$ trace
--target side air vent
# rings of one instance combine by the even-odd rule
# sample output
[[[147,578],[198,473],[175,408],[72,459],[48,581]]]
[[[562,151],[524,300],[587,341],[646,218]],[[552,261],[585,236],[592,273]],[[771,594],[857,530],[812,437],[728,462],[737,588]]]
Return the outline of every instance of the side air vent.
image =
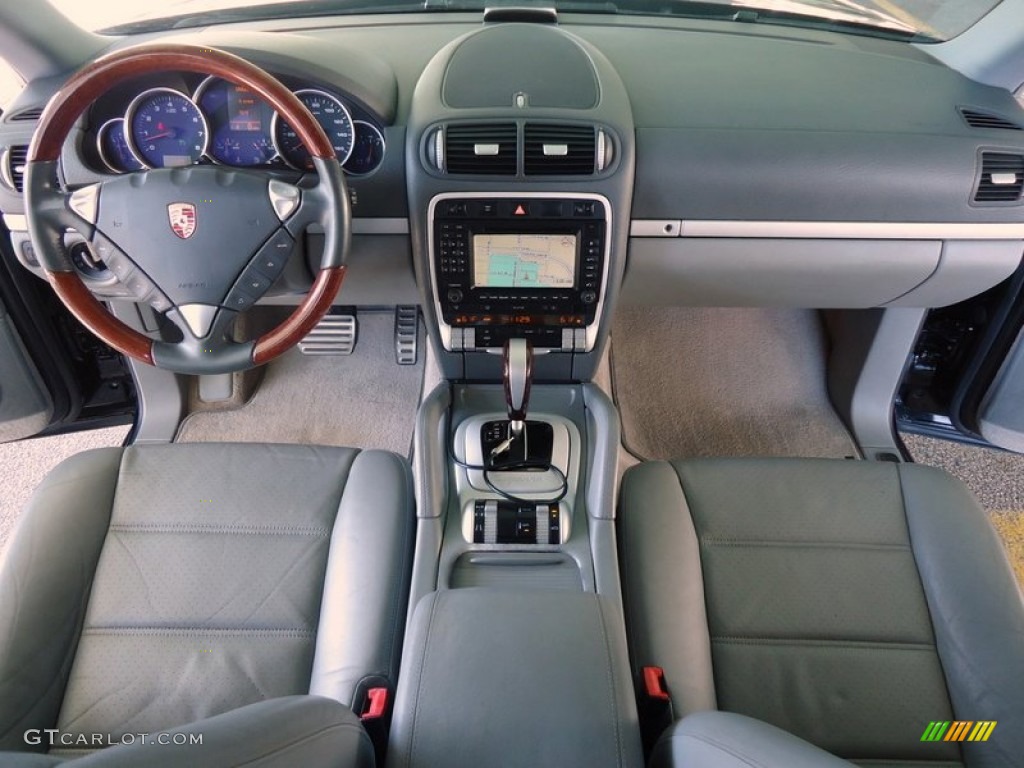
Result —
[[[8,122],[34,122],[38,120],[43,111],[42,105],[21,110],[11,115],[7,118]]]
[[[983,152],[981,176],[973,200],[980,203],[1011,202],[1020,202],[1024,189],[1024,156],[1016,154],[989,152]]]
[[[514,122],[491,124],[449,124],[445,130],[444,149],[442,169],[451,174],[501,175],[515,175],[517,171],[517,128]]]
[[[16,145],[4,149],[0,155],[0,178],[7,187],[15,190],[20,193],[23,191],[23,181],[28,152],[28,145]]]
[[[993,129],[1016,130],[1024,130],[1022,126],[1005,117],[992,113],[966,108],[959,108],[960,113],[969,126],[974,128]]]
[[[604,133],[593,126],[549,123],[529,123],[524,128],[524,174],[529,175],[591,175],[605,166],[603,153],[598,153],[599,138],[605,146],[610,146]]]

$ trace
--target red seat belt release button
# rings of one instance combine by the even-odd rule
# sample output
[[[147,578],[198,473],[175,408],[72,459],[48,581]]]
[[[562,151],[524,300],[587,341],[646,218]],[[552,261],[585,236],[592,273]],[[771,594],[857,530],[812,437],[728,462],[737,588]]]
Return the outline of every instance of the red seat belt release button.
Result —
[[[665,701],[669,701],[670,697],[666,689],[664,672],[661,667],[648,666],[643,668],[643,676],[646,693],[649,698]]]
[[[376,688],[370,688],[367,692],[367,703],[365,712],[360,715],[361,720],[369,720],[381,718],[386,712],[388,701],[388,689],[384,687],[378,687]]]

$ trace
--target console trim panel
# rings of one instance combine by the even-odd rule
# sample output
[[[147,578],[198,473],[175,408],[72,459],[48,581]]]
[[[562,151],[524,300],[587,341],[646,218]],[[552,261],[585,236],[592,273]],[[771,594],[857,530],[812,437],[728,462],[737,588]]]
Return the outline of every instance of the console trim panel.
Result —
[[[437,273],[435,246],[435,212],[438,205],[447,199],[574,199],[591,200],[601,203],[604,208],[605,235],[601,284],[598,299],[595,305],[595,320],[585,327],[585,347],[574,352],[592,352],[596,346],[600,324],[608,289],[608,279],[611,257],[611,246],[613,239],[613,212],[610,200],[604,195],[584,192],[497,191],[493,192],[448,192],[437,194],[430,199],[427,214],[427,241],[430,290],[433,301],[440,338],[446,352],[461,352],[452,343],[453,327],[445,321],[436,277]],[[498,353],[501,348],[480,348],[471,351]],[[550,350],[557,353],[561,350]]]

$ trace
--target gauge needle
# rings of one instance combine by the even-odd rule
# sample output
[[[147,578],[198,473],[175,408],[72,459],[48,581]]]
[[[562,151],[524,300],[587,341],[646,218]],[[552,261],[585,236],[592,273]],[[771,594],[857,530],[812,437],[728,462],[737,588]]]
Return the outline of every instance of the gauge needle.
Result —
[[[162,138],[173,137],[173,131],[166,131],[164,132],[147,136],[147,140],[153,140]]]

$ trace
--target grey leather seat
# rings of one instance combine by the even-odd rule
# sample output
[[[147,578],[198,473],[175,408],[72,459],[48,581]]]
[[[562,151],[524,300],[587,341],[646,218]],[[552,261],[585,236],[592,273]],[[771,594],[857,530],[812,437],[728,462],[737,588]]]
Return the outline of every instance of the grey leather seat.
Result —
[[[373,765],[373,746],[352,710],[361,680],[396,681],[411,562],[414,515],[410,471],[406,460],[388,452],[289,445],[191,444],[92,450],[70,458],[50,473],[21,517],[0,572],[0,751],[0,765],[47,765],[85,753],[74,765]],[[136,735],[162,732],[202,734],[202,745],[143,745]],[[96,745],[134,743],[95,752]]]
[[[847,760],[869,766],[1024,766],[1024,604],[1001,546],[982,509],[960,482],[940,471],[916,465],[813,459],[735,459],[644,463],[623,477],[619,522],[624,595],[632,664],[663,667],[676,718],[717,709],[696,725],[685,720],[663,736],[653,756],[658,763],[701,766],[780,765],[766,755],[790,754],[781,765],[815,765],[810,744],[788,753],[785,741],[799,742],[769,726],[724,713],[737,713],[770,724]],[[921,741],[930,721],[997,721],[988,742]],[[823,755],[822,766],[838,762]]]

